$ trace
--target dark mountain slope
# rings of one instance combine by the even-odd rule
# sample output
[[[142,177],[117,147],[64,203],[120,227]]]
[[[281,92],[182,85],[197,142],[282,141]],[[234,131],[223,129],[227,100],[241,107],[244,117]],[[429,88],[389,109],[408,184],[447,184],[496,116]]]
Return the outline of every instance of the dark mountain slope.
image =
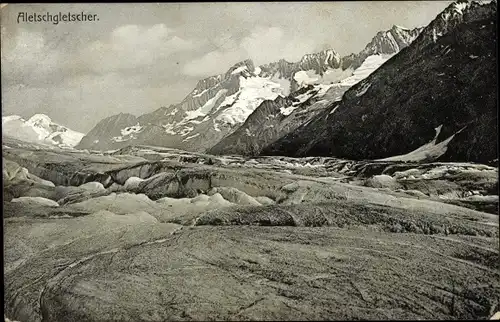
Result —
[[[436,134],[434,129],[442,125],[436,144],[457,132],[441,160],[486,162],[497,158],[497,117],[496,96],[497,86],[496,63],[496,2],[485,5],[459,2],[451,5],[430,24],[413,43],[383,65],[366,79],[354,86],[345,93],[339,106],[333,106],[316,116],[313,121],[301,127],[265,148],[262,154],[300,156],[332,156],[354,159],[376,159],[409,153],[432,140]]]

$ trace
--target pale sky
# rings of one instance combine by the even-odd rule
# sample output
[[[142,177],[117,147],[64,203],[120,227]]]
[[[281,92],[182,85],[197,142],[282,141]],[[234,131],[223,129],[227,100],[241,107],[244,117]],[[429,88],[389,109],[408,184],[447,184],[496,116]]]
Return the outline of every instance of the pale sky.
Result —
[[[361,51],[378,31],[390,29],[394,24],[408,28],[425,26],[439,14],[452,1],[333,1],[329,2],[170,3],[124,4],[117,3],[101,4],[9,4],[1,9],[1,46],[2,115],[17,114],[27,118],[37,113],[44,113],[57,122],[78,131],[87,132],[101,119],[121,112],[139,115],[179,102],[191,91],[201,78],[226,72],[234,63],[250,58],[258,65],[279,60],[297,61],[305,54],[331,48],[343,55]],[[98,14],[99,22],[61,22],[56,25],[46,22],[33,23],[18,21],[19,12],[36,13],[82,13]]]

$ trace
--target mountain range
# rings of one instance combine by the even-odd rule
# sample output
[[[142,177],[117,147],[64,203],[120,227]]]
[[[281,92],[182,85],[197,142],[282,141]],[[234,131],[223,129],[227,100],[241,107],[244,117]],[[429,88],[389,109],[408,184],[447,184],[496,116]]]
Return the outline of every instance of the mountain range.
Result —
[[[415,41],[365,79],[345,92],[341,101],[333,103],[306,123],[275,141],[262,150],[262,154],[300,156],[312,155],[323,156],[328,155],[342,158],[357,159],[427,160],[488,162],[497,159],[497,119],[496,31],[496,2],[481,4],[477,2],[460,1],[452,4],[441,13],[423,30]]]
[[[109,117],[101,121],[85,136],[77,147],[82,149],[109,150],[132,144],[144,144],[165,146],[198,152],[203,152],[239,128],[258,107],[276,103],[281,106],[288,101],[305,99],[305,96],[298,97],[302,91],[312,84],[317,98],[327,94],[329,98],[333,95],[335,99],[340,99],[343,92],[377,68],[384,62],[409,44],[418,36],[420,28],[410,30],[394,25],[390,30],[378,33],[360,53],[341,57],[335,50],[331,49],[303,56],[301,60],[293,63],[282,60],[256,67],[250,59],[236,64],[225,73],[201,80],[194,89],[181,103],[161,108],[153,112],[136,117],[129,114],[121,114]],[[282,111],[283,117],[291,114],[296,108],[293,103]]]
[[[425,27],[412,29],[394,26],[389,30],[378,32],[363,50],[343,57],[333,49],[305,55],[298,62],[279,61],[257,66],[250,60],[239,62],[224,73],[200,80],[196,86],[180,103],[138,116],[122,113],[103,119],[86,136],[53,122],[45,115],[37,114],[27,121],[16,115],[2,118],[3,134],[31,142],[36,141],[58,146],[94,150],[114,150],[130,145],[152,145],[213,154],[308,156],[331,156],[350,159],[417,161],[428,160],[490,162],[497,159],[497,141],[490,138],[497,136],[496,15],[496,0],[488,3],[462,0],[451,4]]]

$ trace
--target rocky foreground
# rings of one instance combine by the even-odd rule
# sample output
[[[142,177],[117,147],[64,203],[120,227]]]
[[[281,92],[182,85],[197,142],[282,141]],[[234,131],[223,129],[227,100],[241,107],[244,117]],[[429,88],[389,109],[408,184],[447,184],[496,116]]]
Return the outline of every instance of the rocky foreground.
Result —
[[[104,153],[41,148],[35,145],[3,139],[5,317],[20,321],[110,321],[224,320],[441,319],[487,319],[499,310],[500,296],[498,201],[498,168],[479,164],[449,163],[358,162],[328,158],[305,158],[265,157],[254,159],[231,156],[214,156],[146,146],[129,147]]]

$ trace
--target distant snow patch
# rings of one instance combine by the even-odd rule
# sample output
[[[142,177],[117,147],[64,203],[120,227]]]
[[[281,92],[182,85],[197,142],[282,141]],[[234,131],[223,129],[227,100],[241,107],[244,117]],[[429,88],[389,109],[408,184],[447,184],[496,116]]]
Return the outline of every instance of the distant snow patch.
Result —
[[[282,90],[282,94],[286,96],[287,96],[290,94],[291,84],[290,80],[283,78],[281,78],[275,75],[272,75],[274,76],[270,78],[270,81],[279,84]]]
[[[222,103],[220,104],[219,109],[226,106],[229,106],[235,103],[240,93],[239,91],[234,94],[226,97]]]
[[[166,130],[164,131],[168,134],[175,135],[178,133],[174,131],[174,124],[170,123],[168,123],[161,126]]]
[[[185,142],[191,139],[199,136],[200,134],[201,133],[197,133],[191,136],[186,137],[183,141],[184,142]]]
[[[216,103],[219,99],[221,97],[227,92],[227,89],[220,89],[215,96],[210,99],[201,107],[196,110],[192,111],[186,111],[186,116],[183,121],[179,122],[182,123],[186,122],[189,120],[205,116],[213,109]]]
[[[310,90],[305,93],[296,96],[294,101],[291,106],[283,107],[280,108],[280,113],[286,116],[289,115],[295,110],[302,104],[311,98],[315,96],[324,96],[326,93],[333,85],[316,85]]]
[[[366,93],[371,86],[371,83],[368,83],[364,85],[363,86],[357,94],[356,92],[356,96],[359,97],[360,97]]]
[[[337,106],[328,114],[332,114],[337,110],[339,106]]]
[[[293,105],[296,105],[304,103],[306,101],[314,96],[314,95],[318,92],[313,89],[314,90],[307,91],[307,92],[296,96],[294,99],[298,101],[293,102]]]
[[[193,97],[199,97],[203,95],[203,94],[209,90],[210,89],[205,89],[199,93],[192,96]]]
[[[124,138],[121,136],[114,136],[112,139],[112,141],[117,142],[124,142],[129,140],[130,139]]]
[[[299,71],[295,73],[293,79],[297,82],[299,86],[302,86],[312,84],[313,84],[320,79],[311,75],[315,75],[315,71],[311,70],[312,71]]]
[[[436,144],[437,139],[442,129],[442,125],[435,128],[436,133],[434,139],[428,143],[409,153],[408,154],[395,156],[377,160],[375,161],[430,161],[438,158],[444,154],[447,150],[447,146],[454,136],[466,128],[465,127],[461,129],[442,142]]]
[[[384,63],[391,58],[394,54],[389,55],[372,55],[366,58],[363,62],[360,67],[359,67],[354,71],[352,76],[344,79],[340,82],[343,85],[352,86],[356,84],[367,77],[372,73]]]
[[[456,13],[460,14],[464,13],[463,12],[470,4],[466,2],[456,2],[453,4],[453,8]]]
[[[281,107],[280,110],[281,114],[285,115],[286,116],[290,115],[293,111],[299,107],[298,104],[296,104],[286,107]]]
[[[8,122],[15,120],[19,120],[24,122],[25,120],[20,117],[22,116],[15,115],[11,115],[9,116],[3,116],[2,119],[2,125],[3,125]]]
[[[131,134],[134,133],[138,133],[142,132],[143,128],[143,127],[139,125],[139,122],[137,125],[125,128],[121,130],[121,134],[122,136],[126,136]]]
[[[394,25],[396,28],[404,30],[411,30],[409,29],[408,28],[397,25]]]
[[[194,130],[194,127],[185,127],[181,130],[180,134],[181,136],[185,136],[189,134],[190,132]]]
[[[391,43],[392,46],[395,51],[395,52],[399,52],[400,49],[398,44],[394,38],[391,32],[387,32],[386,34],[387,38]]]
[[[335,86],[335,84],[320,84],[315,87],[319,89],[317,95],[318,96],[324,96],[331,88]]]
[[[201,121],[195,120],[193,119],[188,122],[194,124],[199,124],[207,121],[211,118],[209,116],[205,116]]]
[[[217,123],[216,120],[213,120],[214,128],[215,131],[220,132],[221,131],[220,128],[219,128]]]

